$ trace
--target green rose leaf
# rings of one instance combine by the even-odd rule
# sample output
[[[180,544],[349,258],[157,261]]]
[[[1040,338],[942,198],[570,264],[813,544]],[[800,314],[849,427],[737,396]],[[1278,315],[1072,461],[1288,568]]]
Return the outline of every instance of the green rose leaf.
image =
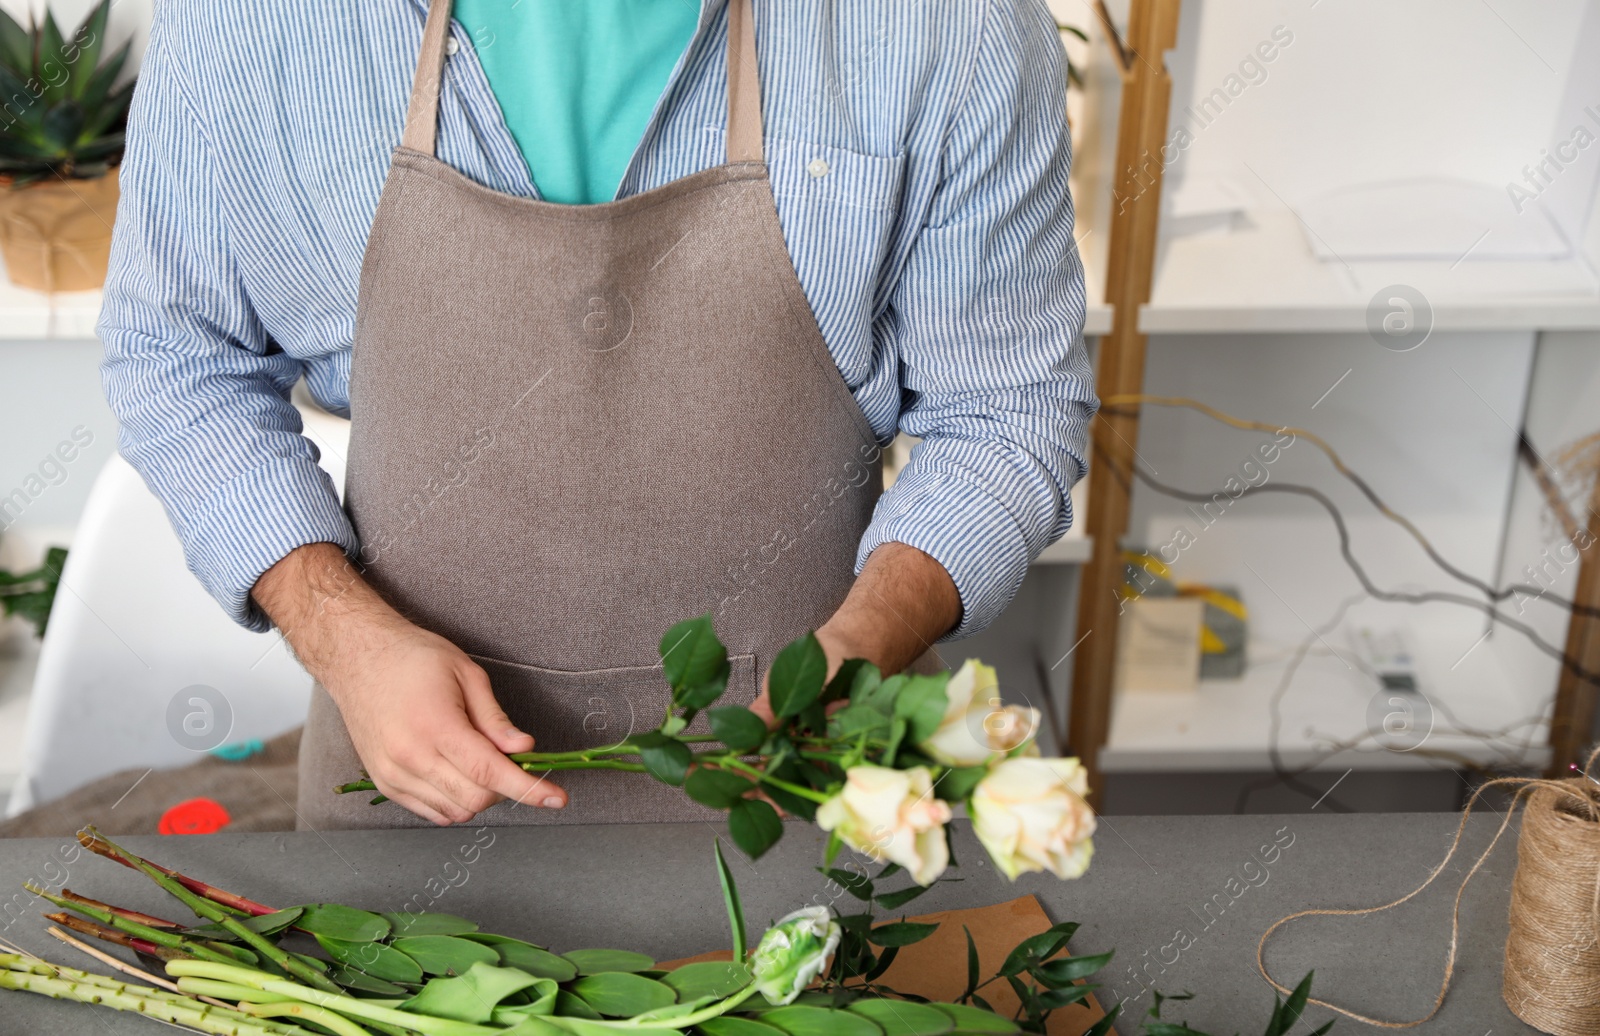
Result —
[[[939,925],[910,922],[900,922],[882,925],[872,929],[868,935],[869,940],[874,944],[885,947],[902,947],[922,940],[933,934]]]
[[[1010,1036],[1021,1031],[1014,1022],[991,1012],[965,1005],[938,1003],[930,1005],[952,1019],[959,1033],[977,1036]]]
[[[790,815],[809,821],[814,820],[818,804],[808,799],[775,787],[767,787],[764,792],[776,805]]]
[[[558,982],[565,982],[577,977],[577,967],[571,962],[531,943],[503,936],[484,933],[473,933],[465,938],[490,946],[498,953],[500,964],[522,970],[538,977],[551,979]]]
[[[703,997],[724,998],[744,987],[751,979],[748,969],[742,964],[732,962],[707,961],[688,964],[666,974],[660,981],[672,988],[681,1002]]]
[[[663,736],[660,742],[640,749],[640,757],[647,770],[660,781],[675,786],[682,786],[694,757],[687,745],[677,739]]]
[[[883,1032],[877,1024],[864,1016],[846,1011],[806,1005],[790,1005],[763,1012],[760,1017],[762,1022],[780,1029],[791,1036],[883,1036]]]
[[[397,937],[431,935],[462,935],[476,932],[479,926],[475,922],[450,914],[431,912],[412,913],[408,912],[393,912],[380,915],[390,923],[393,934]]]
[[[888,738],[891,720],[887,714],[871,706],[853,703],[833,713],[828,719],[827,729],[830,736],[837,739],[850,739],[862,734],[875,738]]]
[[[741,753],[752,751],[761,745],[768,733],[765,723],[753,712],[742,706],[733,705],[716,708],[709,711],[708,716],[713,734],[732,751]]]
[[[727,651],[715,634],[710,614],[676,623],[662,638],[659,647],[665,675],[672,690],[675,705],[699,709],[716,698],[725,686],[728,672]],[[706,688],[716,687],[714,692],[705,701]]]
[[[813,633],[808,632],[781,650],[774,661],[768,679],[769,698],[774,714],[781,719],[798,715],[819,698],[823,689],[827,666],[826,655]]]
[[[639,975],[623,972],[605,972],[581,977],[571,986],[571,992],[581,998],[603,1016],[614,1017],[629,1017],[674,1004],[677,998],[675,991],[668,985]]]
[[[859,671],[851,695],[852,704],[860,704],[873,708],[886,714],[892,714],[894,710],[894,703],[900,692],[906,685],[907,677],[903,674],[897,674],[883,680],[875,668]]]
[[[948,1016],[932,1007],[908,1001],[876,998],[866,998],[849,1004],[847,1010],[864,1016],[879,1026],[886,1036],[942,1036],[955,1028],[954,1021]]]
[[[611,972],[630,973],[651,970],[655,964],[653,958],[643,954],[625,950],[605,949],[579,949],[560,955],[575,966],[579,974],[585,976]]]
[[[918,743],[930,737],[938,728],[943,720],[947,704],[945,686],[948,681],[948,673],[937,676],[910,675],[904,687],[895,698],[894,717],[907,721],[907,735],[913,743]]]
[[[294,926],[308,933],[353,942],[379,941],[389,935],[391,928],[389,922],[378,914],[337,904],[313,904],[305,906]]]
[[[491,965],[498,964],[498,954],[494,948],[464,938],[449,936],[417,936],[397,939],[392,946],[414,960],[426,973],[435,975],[464,974],[476,963]]]
[[[735,843],[752,859],[757,859],[776,843],[782,835],[783,825],[776,811],[766,802],[750,799],[740,799],[731,806],[729,816],[729,831]]]
[[[495,1007],[508,996],[544,982],[553,989],[554,983],[525,974],[515,969],[476,963],[460,976],[431,979],[420,992],[398,1006],[400,1010],[471,1023],[484,1023],[490,1021]]]
[[[690,773],[684,784],[684,790],[689,797],[700,804],[717,809],[727,809],[742,800],[742,796],[754,786],[745,777],[727,771],[699,767]]]
[[[934,789],[939,798],[952,803],[965,801],[980,782],[988,773],[988,768],[981,766],[949,769],[937,781]]]
[[[349,942],[325,936],[315,936],[316,940],[335,961],[347,968],[387,982],[413,983],[421,981],[423,972],[419,964],[410,957],[388,945],[366,942]]]
[[[827,683],[824,694],[825,699],[832,701],[851,697],[857,678],[865,668],[873,671],[873,679],[877,678],[878,671],[874,665],[864,659],[854,658],[843,661],[834,675]]]

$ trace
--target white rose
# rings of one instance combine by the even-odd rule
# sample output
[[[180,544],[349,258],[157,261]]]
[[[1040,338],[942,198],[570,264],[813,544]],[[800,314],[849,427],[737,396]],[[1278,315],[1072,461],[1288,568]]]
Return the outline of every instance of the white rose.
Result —
[[[846,844],[880,862],[887,860],[901,865],[919,885],[928,886],[948,867],[949,853],[944,825],[952,818],[949,805],[933,795],[931,771],[925,766],[902,770],[870,765],[849,768],[842,791],[817,808],[816,821],[823,830],[837,833]]]
[[[939,727],[917,747],[932,759],[950,767],[968,767],[982,765],[994,758],[1030,743],[1040,724],[1040,712],[1036,709],[1020,706],[1001,706],[995,669],[970,658],[948,681],[946,688],[946,710]]]
[[[1011,880],[1025,872],[1047,870],[1061,878],[1075,878],[1086,872],[1093,850],[1091,838],[1097,825],[1087,800],[1087,774],[1077,759],[1051,759],[1020,757],[1002,761],[977,785],[969,801],[974,830],[998,868]]]

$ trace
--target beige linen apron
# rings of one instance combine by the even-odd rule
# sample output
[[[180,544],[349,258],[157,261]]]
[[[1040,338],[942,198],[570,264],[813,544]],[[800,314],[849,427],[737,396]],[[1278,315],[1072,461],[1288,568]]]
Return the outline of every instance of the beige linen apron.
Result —
[[[485,668],[507,714],[547,752],[599,746],[660,724],[669,700],[656,644],[673,622],[710,612],[730,654],[732,673],[724,703],[749,703],[778,648],[831,615],[851,586],[854,554],[881,488],[880,450],[825,344],[786,250],[764,161],[751,0],[729,0],[727,163],[634,196],[598,205],[570,206],[502,194],[478,185],[435,157],[438,95],[451,0],[431,0],[405,132],[383,189],[362,269],[350,388],[352,421],[346,501],[361,540],[364,574],[404,615],[458,644]],[[393,803],[370,807],[366,794],[335,796],[332,786],[356,778],[361,766],[332,699],[316,688],[302,748],[301,823],[316,828],[424,826],[426,822]],[[637,773],[563,771],[552,776],[571,793],[563,811],[500,802],[473,822],[491,824],[644,821],[716,817],[675,790]]]

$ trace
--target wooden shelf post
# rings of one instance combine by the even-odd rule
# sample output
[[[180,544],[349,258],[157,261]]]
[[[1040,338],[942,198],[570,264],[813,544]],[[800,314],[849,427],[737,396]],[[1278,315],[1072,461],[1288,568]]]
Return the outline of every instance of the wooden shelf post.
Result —
[[[1570,776],[1569,764],[1584,764],[1583,754],[1593,739],[1599,689],[1593,681],[1579,676],[1564,664],[1559,675],[1549,735],[1551,757],[1546,776],[1553,778]],[[1564,652],[1571,663],[1587,673],[1600,672],[1600,619],[1575,607],[1570,617]],[[1574,605],[1590,608],[1600,607],[1600,559],[1586,552],[1581,563],[1573,597]],[[1588,506],[1587,534],[1589,547],[1600,541],[1600,475],[1596,475]]]
[[[1140,309],[1151,297],[1172,82],[1163,55],[1175,45],[1181,0],[1132,0],[1126,41],[1118,41],[1102,5],[1100,12],[1117,54],[1122,79],[1105,298],[1113,310],[1112,331],[1098,343],[1096,387],[1101,398],[1143,391],[1146,338],[1138,328]],[[1129,522],[1132,463],[1138,435],[1138,411],[1098,414],[1093,430],[1094,450],[1089,472],[1087,532],[1093,539],[1092,556],[1081,577],[1078,629],[1066,746],[1089,770],[1092,805],[1100,805],[1099,754],[1109,735],[1119,606],[1114,594],[1122,579],[1121,540]]]

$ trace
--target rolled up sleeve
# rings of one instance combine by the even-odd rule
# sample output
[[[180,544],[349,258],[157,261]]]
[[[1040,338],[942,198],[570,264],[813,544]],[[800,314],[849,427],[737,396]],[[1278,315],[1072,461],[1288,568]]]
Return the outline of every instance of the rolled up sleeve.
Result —
[[[120,421],[120,450],[161,501],[185,551],[189,567],[233,619],[254,630],[270,626],[248,595],[260,575],[295,547],[325,540],[355,552],[356,535],[288,397],[302,364],[278,348],[257,318],[230,246],[226,216],[213,178],[228,175],[207,143],[204,113],[185,83],[181,18],[168,4],[158,13],[130,115],[127,152],[121,170],[121,198],[98,333],[104,345],[103,382],[109,403]]]
[[[900,477],[880,501],[858,552],[857,571],[878,545],[895,540],[926,552],[946,567],[960,594],[964,615],[947,640],[967,636],[987,626],[1014,597],[1031,561],[1073,524],[1069,490],[1086,471],[1087,426],[1098,407],[1082,331],[1086,308],[1083,270],[1073,236],[1073,210],[1069,190],[1070,140],[1065,111],[1066,68],[1055,25],[1039,0],[991,0],[966,91],[950,127],[940,181],[921,230],[875,329],[876,345],[898,354],[905,402],[899,429],[920,439]]]

